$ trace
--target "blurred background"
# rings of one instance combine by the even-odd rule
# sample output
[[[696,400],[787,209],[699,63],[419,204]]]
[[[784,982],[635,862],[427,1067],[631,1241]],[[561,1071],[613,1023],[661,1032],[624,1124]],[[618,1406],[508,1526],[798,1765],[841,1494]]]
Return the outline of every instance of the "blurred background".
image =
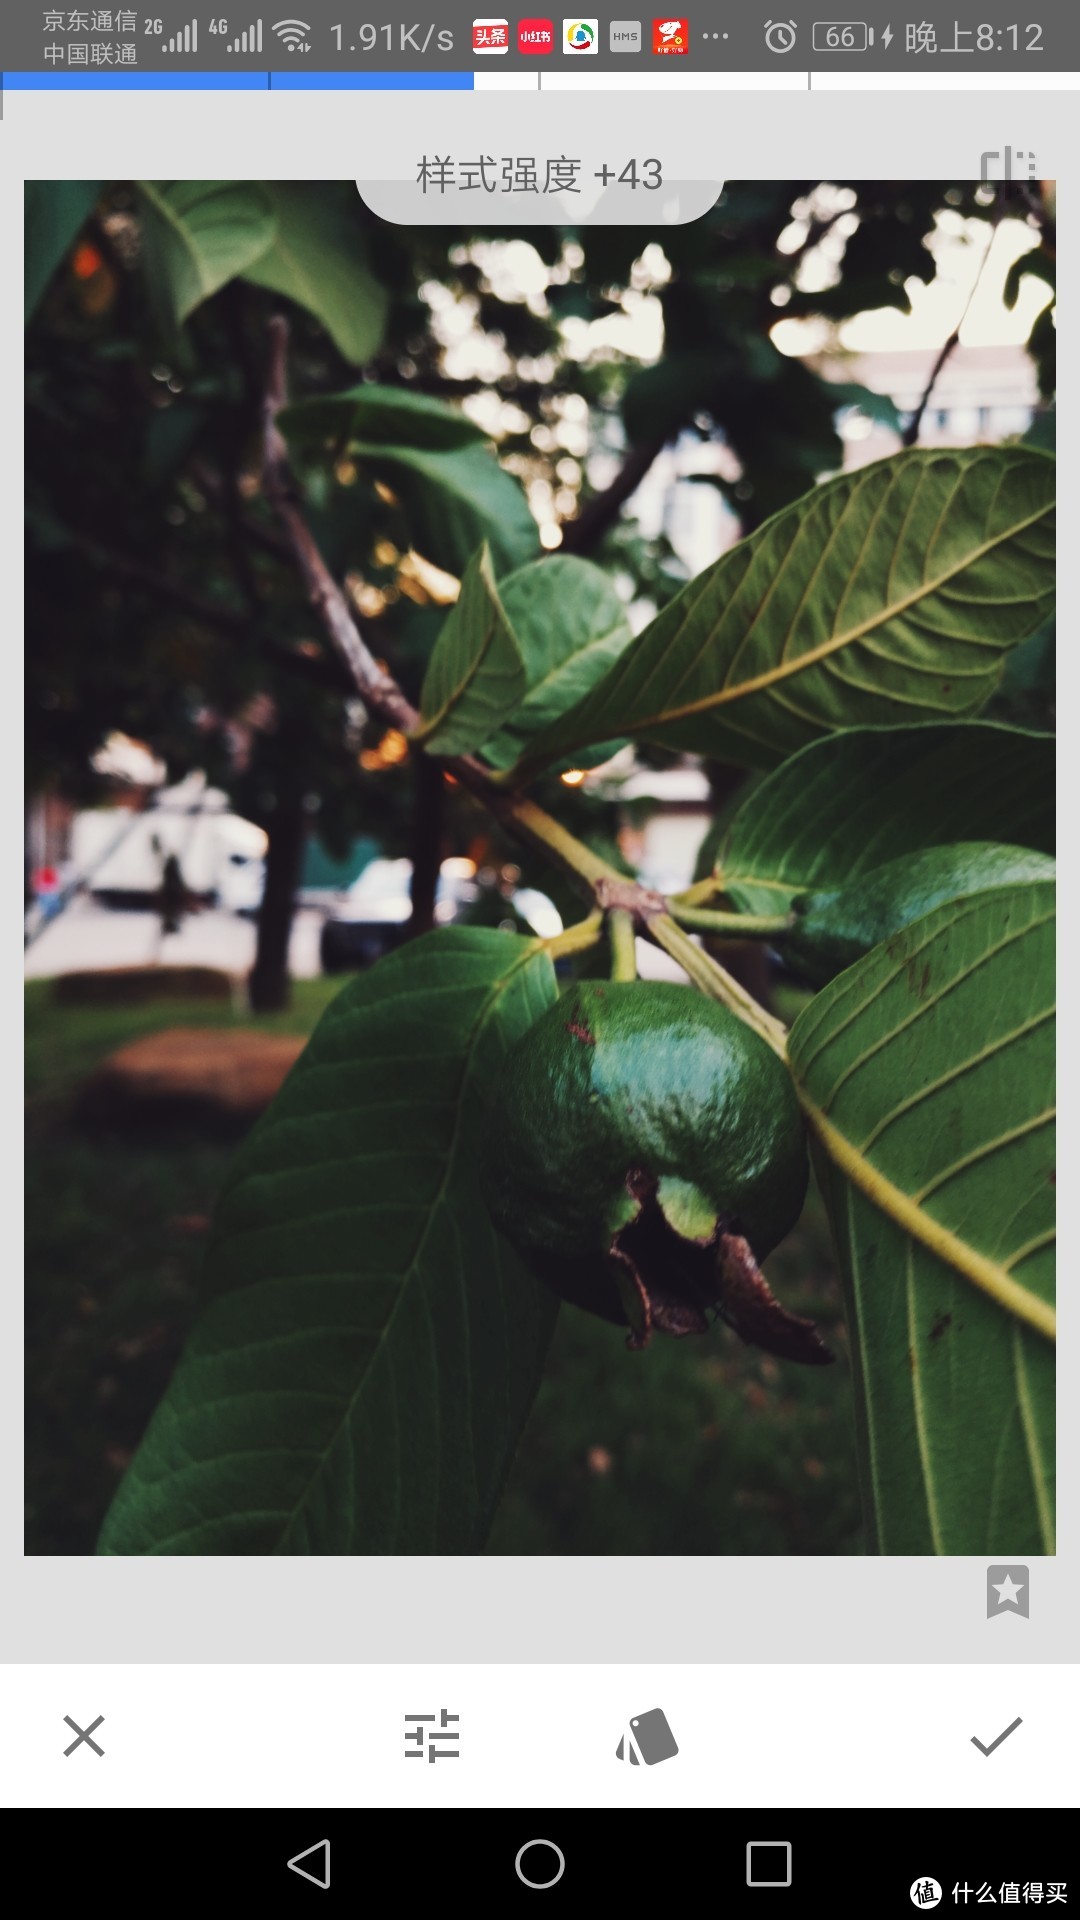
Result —
[[[1054,195],[1048,186],[790,181],[730,184],[707,219],[675,231],[398,229],[375,224],[348,183],[199,187],[45,182],[27,187],[27,721],[24,933],[27,983],[27,1552],[89,1553],[111,1494],[167,1381],[198,1304],[202,1248],[227,1162],[343,981],[404,939],[458,919],[553,933],[578,909],[560,881],[501,838],[468,798],[410,762],[403,736],[371,725],[327,654],[261,495],[259,441],[266,318],[289,312],[295,398],[376,382],[459,405],[492,439],[503,477],[498,489],[448,454],[400,487],[352,450],[304,478],[309,518],[369,637],[412,697],[469,553],[486,535],[504,573],[534,552],[582,554],[606,568],[636,630],[725,548],[825,477],[907,446],[1054,439]],[[490,1541],[491,1552],[847,1553],[860,1551],[849,1398],[834,1370],[786,1368],[719,1333],[626,1356],[618,1332],[564,1309],[544,1384]],[[601,766],[546,777],[537,795],[610,858],[665,890],[690,883],[745,777],[686,757],[627,747]],[[800,1227],[769,1264],[780,1294],[844,1354],[841,1302],[820,1203],[813,1193]],[[194,219],[210,191],[228,198],[234,252],[191,294],[166,250],[161,200],[171,191]],[[1053,725],[1053,633],[1017,649],[993,711],[1020,724]],[[799,1001],[762,954],[723,952],[786,1017]],[[526,532],[514,550],[503,488],[513,482]],[[668,965],[642,946],[643,972]]]

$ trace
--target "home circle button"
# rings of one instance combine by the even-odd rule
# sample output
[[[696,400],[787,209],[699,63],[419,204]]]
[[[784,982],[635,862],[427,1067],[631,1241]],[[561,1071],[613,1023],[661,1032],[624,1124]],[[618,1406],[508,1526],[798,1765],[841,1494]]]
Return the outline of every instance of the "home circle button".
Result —
[[[526,1842],[518,1851],[515,1860],[515,1870],[518,1877],[527,1887],[537,1890],[542,1890],[555,1886],[561,1879],[565,1870],[565,1858],[560,1848],[553,1842],[542,1838]]]

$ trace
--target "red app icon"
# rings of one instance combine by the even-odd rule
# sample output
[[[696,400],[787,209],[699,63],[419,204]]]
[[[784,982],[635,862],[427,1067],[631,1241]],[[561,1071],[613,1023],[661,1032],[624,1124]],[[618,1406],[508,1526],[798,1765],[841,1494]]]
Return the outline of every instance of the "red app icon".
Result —
[[[475,55],[504,55],[508,52],[509,42],[509,24],[507,19],[500,17],[486,17],[475,19],[472,24],[472,50]]]
[[[553,20],[541,18],[528,18],[518,21],[517,52],[527,55],[545,55],[553,52],[555,41],[555,32]]]
[[[667,18],[653,20],[653,55],[687,55],[689,50],[689,23],[688,19]]]

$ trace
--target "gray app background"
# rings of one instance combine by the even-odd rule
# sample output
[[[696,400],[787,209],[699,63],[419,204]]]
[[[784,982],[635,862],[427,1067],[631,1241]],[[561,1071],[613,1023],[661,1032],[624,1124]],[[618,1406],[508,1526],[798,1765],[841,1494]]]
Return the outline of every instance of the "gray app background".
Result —
[[[21,1560],[17,1541],[21,1475],[16,1341],[8,1341],[4,1463],[0,1476],[8,1507],[2,1566],[9,1657],[42,1662],[345,1662],[640,1662],[642,1618],[679,1621],[674,1658],[752,1663],[1039,1664],[1075,1659],[1077,1461],[1080,1457],[1080,1396],[1063,1393],[1060,1431],[1062,1555],[1036,1566],[1037,1613],[1024,1635],[990,1629],[986,1614],[986,1561],[980,1558],[733,1558],[666,1558],[323,1560]],[[46,114],[35,96],[9,94],[4,103],[9,162],[1,207],[18,233],[19,177],[183,177],[190,172],[197,124],[201,173],[208,178],[355,178],[377,170],[397,178],[427,143],[453,151],[469,129],[491,142],[524,138],[523,109],[539,110],[530,128],[555,151],[573,139],[587,157],[620,142],[646,105],[639,95],[598,94],[583,98],[424,95],[420,129],[415,102],[399,94],[366,95],[361,118],[355,101],[315,94],[230,99],[228,112],[208,111],[201,96],[156,93],[124,99],[122,113],[99,97],[67,95]],[[807,92],[648,96],[649,143],[682,178],[852,177],[978,179],[980,153],[1006,143],[1038,151],[1041,176],[1069,178],[1077,170],[1076,99],[1069,93],[979,90],[942,96],[858,91],[824,102]],[[9,513],[17,513],[22,481],[15,448],[2,467]],[[1076,250],[1062,248],[1062,310],[1069,311]],[[1074,463],[1065,461],[1061,484],[1066,524],[1073,523]],[[1066,1246],[1076,1200],[1065,1182],[1059,1198]],[[1061,1036],[1066,1060],[1078,1026],[1066,1003]],[[8,354],[17,354],[21,316],[11,302]],[[1064,621],[1070,614],[1071,573],[1063,568]],[[1065,648],[1062,665],[1067,699],[1071,661]],[[1062,194],[1063,223],[1076,197]]]

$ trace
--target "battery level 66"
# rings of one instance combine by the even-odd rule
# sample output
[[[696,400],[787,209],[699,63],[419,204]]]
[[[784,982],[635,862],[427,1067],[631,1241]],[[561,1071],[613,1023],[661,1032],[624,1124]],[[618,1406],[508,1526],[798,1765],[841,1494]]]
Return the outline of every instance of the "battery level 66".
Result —
[[[874,45],[874,29],[863,21],[815,21],[812,30],[812,43],[814,50],[822,52],[863,52]]]

